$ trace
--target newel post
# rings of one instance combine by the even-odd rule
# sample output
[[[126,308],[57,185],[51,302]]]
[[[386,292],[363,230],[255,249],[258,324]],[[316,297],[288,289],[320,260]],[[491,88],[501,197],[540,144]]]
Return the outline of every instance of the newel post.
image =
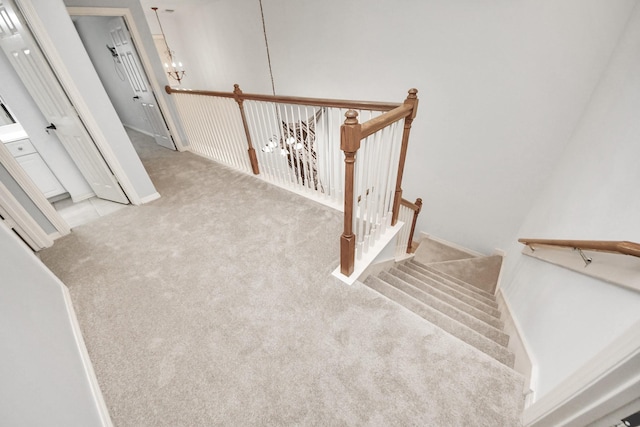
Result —
[[[407,247],[407,253],[412,253],[412,247],[413,239],[415,231],[417,219],[419,214],[422,210],[423,202],[421,198],[417,198],[414,204],[418,207],[418,209],[414,211],[412,223]]]
[[[360,148],[361,136],[361,126],[358,122],[358,113],[353,110],[348,110],[345,114],[346,119],[340,129],[341,139],[341,150],[344,152],[345,160],[344,222],[344,230],[340,242],[340,265],[341,273],[347,276],[351,275],[354,269],[355,257],[356,237],[353,232],[354,181],[356,152]]]
[[[238,104],[240,111],[244,129],[248,145],[248,153],[251,164],[252,170],[255,175],[259,174],[259,167],[257,158],[255,150],[253,146],[249,130],[244,108],[243,104],[244,100],[243,97],[243,93],[238,84],[234,84],[234,99]]]
[[[412,122],[416,115],[418,106],[417,89],[413,88],[408,91],[408,95],[404,102],[405,105],[412,105],[412,113],[408,116],[405,119],[399,163],[397,176],[394,202],[392,216],[392,225],[396,224],[398,219],[400,204],[402,197],[402,181],[410,133]]]

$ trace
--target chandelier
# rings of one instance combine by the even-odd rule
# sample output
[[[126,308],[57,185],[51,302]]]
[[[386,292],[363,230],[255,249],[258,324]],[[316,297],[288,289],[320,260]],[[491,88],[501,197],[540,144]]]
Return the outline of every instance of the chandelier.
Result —
[[[169,46],[158,15],[158,7],[152,7],[151,9],[154,11],[165,43],[166,48],[166,52],[169,62],[164,63],[165,70],[168,76],[177,81],[179,85],[185,74],[182,62],[177,61],[175,58],[175,52],[171,50]]]

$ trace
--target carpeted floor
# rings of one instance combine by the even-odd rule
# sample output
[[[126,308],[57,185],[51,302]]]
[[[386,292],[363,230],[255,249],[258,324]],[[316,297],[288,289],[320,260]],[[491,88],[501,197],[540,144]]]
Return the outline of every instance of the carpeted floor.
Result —
[[[341,217],[340,213],[189,153],[176,153],[154,145],[147,137],[131,132],[137,149],[162,198],[146,205],[124,209],[91,224],[81,226],[40,254],[42,259],[69,288],[89,352],[115,426],[305,425],[518,426],[522,407],[522,377],[357,282],[351,288],[329,276],[337,264]]]

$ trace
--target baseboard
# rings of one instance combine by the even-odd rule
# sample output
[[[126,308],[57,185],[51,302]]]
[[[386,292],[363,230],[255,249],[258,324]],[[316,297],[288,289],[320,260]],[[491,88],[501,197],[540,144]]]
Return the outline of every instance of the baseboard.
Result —
[[[512,315],[513,311],[506,297],[500,288],[496,294],[496,300],[502,313],[505,326],[505,331],[509,336],[509,348],[516,356],[516,366],[515,370],[524,376],[526,380],[524,392],[526,396],[525,403],[525,408],[531,405],[535,397],[535,392],[537,384],[537,375],[538,369],[531,347],[522,331],[522,328],[517,319]]]
[[[160,198],[161,196],[158,192],[154,192],[156,193],[151,194],[140,199],[140,204],[145,204],[156,200]]]
[[[430,239],[439,243],[443,244],[460,251],[476,257],[485,257],[486,255],[473,250],[467,248],[455,243],[446,240],[429,234],[425,232],[421,231],[419,234],[422,239]]]
[[[63,236],[62,235],[60,232],[56,231],[57,232],[50,233],[49,236],[52,240],[55,240]]]
[[[71,198],[74,203],[77,203],[91,198],[96,196],[97,195],[93,192],[88,192],[90,193],[80,194],[70,194]]]
[[[61,284],[61,287],[64,298],[64,302],[66,306],[68,317],[80,356],[86,376],[89,382],[91,393],[101,420],[101,427],[113,427],[112,421],[110,417],[106,403],[104,400],[99,384],[88,353],[73,306],[70,294],[67,287]]]
[[[588,425],[624,406],[636,399],[640,392],[640,321],[638,321],[609,345],[570,376],[524,411],[523,417],[524,425],[528,427],[540,427],[553,425],[571,427],[579,427]]]
[[[123,127],[127,128],[132,130],[143,134],[153,138],[154,136],[151,132],[144,130],[141,129],[134,126],[129,125],[124,123],[122,123]]]

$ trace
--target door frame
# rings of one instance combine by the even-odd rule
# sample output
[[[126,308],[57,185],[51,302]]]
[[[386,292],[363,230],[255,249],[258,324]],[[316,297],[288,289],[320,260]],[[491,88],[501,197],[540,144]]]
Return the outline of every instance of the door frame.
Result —
[[[162,94],[165,87],[160,85],[154,73],[152,72],[153,68],[149,55],[142,42],[142,37],[131,12],[130,8],[92,7],[87,6],[77,7],[70,6],[66,8],[70,16],[86,16],[109,17],[122,17],[128,29],[134,46],[140,59],[143,70],[149,82],[161,113],[169,129],[169,132],[178,151],[187,151],[181,139],[173,116],[169,110],[168,105]]]
[[[0,213],[4,218],[3,222],[17,233],[32,250],[37,251],[53,245],[53,239],[48,235],[18,201],[3,183],[0,181]]]

